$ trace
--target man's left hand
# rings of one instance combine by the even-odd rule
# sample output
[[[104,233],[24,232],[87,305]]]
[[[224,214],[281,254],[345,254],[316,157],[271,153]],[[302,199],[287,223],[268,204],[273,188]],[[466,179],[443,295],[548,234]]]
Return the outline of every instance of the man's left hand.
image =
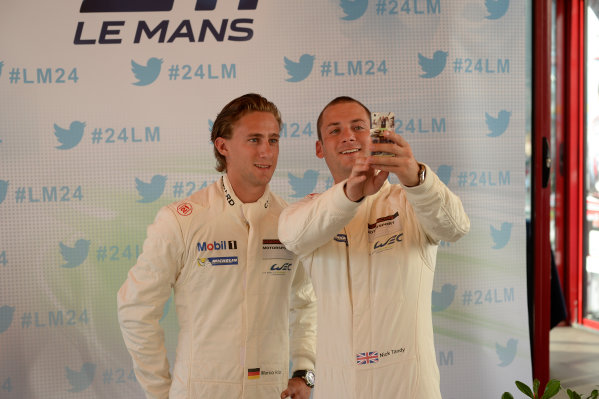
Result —
[[[289,379],[287,389],[281,393],[281,399],[289,398],[298,399],[309,399],[311,391],[311,388],[306,385],[305,381],[301,378],[296,378],[298,377]]]
[[[393,154],[395,156],[372,156],[368,157],[368,163],[372,168],[396,174],[400,181],[404,186],[411,187],[419,184],[419,178],[418,173],[420,167],[412,152],[411,148],[407,141],[401,136],[391,131],[384,131],[385,138],[391,141],[391,143],[377,144],[371,144],[371,150],[385,152]]]

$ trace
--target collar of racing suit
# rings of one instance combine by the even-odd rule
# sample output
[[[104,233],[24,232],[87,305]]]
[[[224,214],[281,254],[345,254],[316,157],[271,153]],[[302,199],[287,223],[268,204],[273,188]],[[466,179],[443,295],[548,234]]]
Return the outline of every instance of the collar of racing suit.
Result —
[[[255,202],[246,204],[241,201],[236,195],[226,174],[221,177],[221,186],[224,193],[225,201],[228,205],[232,207],[241,206],[255,206],[251,204],[256,204],[260,208],[264,209],[268,209],[271,202],[269,186],[266,186],[264,194]]]

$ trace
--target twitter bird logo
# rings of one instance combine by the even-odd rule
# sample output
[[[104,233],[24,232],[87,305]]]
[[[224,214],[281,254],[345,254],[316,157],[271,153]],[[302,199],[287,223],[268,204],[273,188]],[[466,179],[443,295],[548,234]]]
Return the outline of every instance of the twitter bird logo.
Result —
[[[419,53],[418,54],[419,65],[424,73],[419,77],[426,78],[433,78],[437,76],[445,69],[448,52],[438,50],[433,54],[433,58],[431,59],[428,58]]]
[[[132,85],[144,86],[148,85],[154,82],[158,77],[160,73],[163,60],[153,57],[147,61],[147,67],[136,63],[135,61],[131,60],[132,70],[137,80],[139,80]]]
[[[432,293],[432,312],[438,312],[446,309],[450,306],[454,299],[457,286],[450,284],[444,284],[442,287],[440,292],[433,290]]]
[[[11,307],[6,305],[1,307],[0,308],[0,334],[7,330],[10,326],[13,320],[13,318],[15,307]]]
[[[340,4],[346,16],[340,19],[351,21],[349,20],[355,20],[361,17],[365,12],[368,6],[368,0],[355,0],[351,1],[347,0],[341,0]]]
[[[3,202],[6,197],[8,190],[9,181],[4,180],[0,180],[0,204]]]
[[[74,121],[70,123],[69,129],[65,129],[61,127],[54,123],[54,133],[61,145],[56,147],[57,149],[66,150],[70,149],[78,145],[83,137],[84,129],[86,125],[84,122]]]
[[[290,77],[287,81],[292,82],[299,82],[307,78],[310,74],[312,70],[315,56],[307,54],[304,54],[300,57],[298,62],[291,61],[286,57],[284,57],[285,67]]]
[[[302,178],[297,177],[290,173],[288,173],[289,183],[294,192],[291,196],[297,198],[302,198],[309,194],[313,192],[316,185],[319,172],[315,170],[306,170]]]
[[[163,194],[167,177],[163,175],[154,175],[152,178],[150,183],[146,183],[142,181],[138,178],[135,178],[136,186],[138,193],[143,198],[136,202],[145,203],[149,203],[153,202],[159,198]]]
[[[96,365],[90,362],[85,362],[82,366],[80,371],[72,371],[69,367],[65,367],[66,371],[66,376],[72,388],[67,391],[71,392],[80,392],[86,389],[90,386],[93,381],[96,369]]]
[[[505,110],[501,110],[498,114],[497,118],[495,118],[489,114],[485,112],[485,117],[487,126],[490,131],[490,133],[486,135],[489,137],[497,137],[503,134],[506,130],[509,124],[511,113]]]
[[[60,251],[63,258],[67,263],[60,267],[67,268],[74,268],[82,264],[88,256],[90,244],[90,240],[79,239],[72,248],[65,245],[61,242],[59,243],[60,247]]]
[[[512,227],[512,223],[503,222],[499,231],[492,225],[490,227],[491,234],[494,244],[492,248],[497,249],[501,249],[506,246],[510,239]]]
[[[489,14],[489,15],[485,17],[486,19],[493,20],[499,19],[505,15],[508,9],[509,5],[509,0],[485,0],[485,5]]]
[[[436,173],[439,178],[445,185],[449,185],[449,183],[451,179],[451,175],[453,167],[449,165],[441,164],[438,168]]]
[[[512,363],[516,355],[517,349],[518,340],[511,338],[508,341],[506,346],[503,346],[497,343],[496,344],[496,352],[501,363],[497,365],[501,367],[505,367]]]

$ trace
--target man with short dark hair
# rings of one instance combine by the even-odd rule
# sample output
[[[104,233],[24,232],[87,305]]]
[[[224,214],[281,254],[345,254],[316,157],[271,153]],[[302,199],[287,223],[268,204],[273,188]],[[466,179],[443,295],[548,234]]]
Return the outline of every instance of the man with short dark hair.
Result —
[[[315,297],[309,278],[295,257],[278,241],[277,220],[286,203],[269,190],[268,184],[277,165],[281,117],[275,105],[260,95],[247,94],[232,101],[224,107],[214,122],[212,135],[218,170],[226,172],[218,181],[185,199],[162,208],[149,228],[142,252],[118,294],[118,316],[125,343],[133,359],[136,377],[148,398],[270,398],[287,397],[308,399],[313,381],[300,378],[313,372],[315,353]],[[180,327],[175,364],[171,377],[164,342],[164,334],[159,322],[172,289]],[[290,352],[296,377],[288,378]]]
[[[318,300],[317,384],[314,393],[314,399],[342,398],[347,399],[377,398],[440,399],[440,382],[434,347],[431,301],[437,246],[440,241],[455,241],[469,231],[470,223],[460,201],[425,164],[417,162],[407,141],[392,131],[383,133],[387,143],[371,144],[370,131],[371,114],[364,105],[350,97],[339,97],[330,102],[322,111],[317,121],[318,137],[315,155],[324,159],[336,184],[321,195],[312,194],[286,208],[279,218],[279,237],[286,247],[297,254],[310,275]],[[400,184],[391,184],[386,180],[390,172],[398,177]]]

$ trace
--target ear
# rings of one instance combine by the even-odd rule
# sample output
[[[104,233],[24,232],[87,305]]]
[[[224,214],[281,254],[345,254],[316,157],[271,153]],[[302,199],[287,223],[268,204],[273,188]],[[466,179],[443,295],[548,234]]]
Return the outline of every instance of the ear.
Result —
[[[319,140],[317,140],[315,147],[316,152],[316,156],[321,159],[324,158],[324,154],[323,145],[321,141]]]
[[[214,145],[218,152],[225,157],[229,156],[228,155],[228,151],[227,140],[221,137],[217,137],[215,140]]]

